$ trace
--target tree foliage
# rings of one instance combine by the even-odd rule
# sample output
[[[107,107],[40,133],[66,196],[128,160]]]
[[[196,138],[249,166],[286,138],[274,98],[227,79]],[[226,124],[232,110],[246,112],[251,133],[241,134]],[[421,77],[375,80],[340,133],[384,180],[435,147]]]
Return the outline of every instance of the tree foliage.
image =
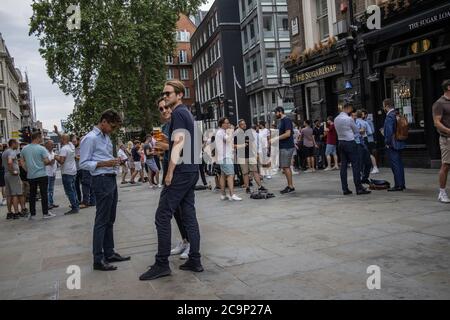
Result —
[[[190,14],[207,0],[77,0],[81,10],[81,28],[72,30],[67,27],[67,21],[70,14],[66,13],[68,7],[73,4],[73,0],[32,0],[33,15],[30,22],[30,35],[34,34],[40,40],[40,54],[45,59],[48,74],[64,93],[73,96],[76,102],[74,112],[68,117],[68,127],[70,131],[80,133],[88,131],[96,122],[102,111],[112,107],[123,113],[125,127],[147,130],[157,121],[157,113],[153,102],[159,97],[165,77],[165,58],[173,53],[176,45],[174,35],[180,13]]]

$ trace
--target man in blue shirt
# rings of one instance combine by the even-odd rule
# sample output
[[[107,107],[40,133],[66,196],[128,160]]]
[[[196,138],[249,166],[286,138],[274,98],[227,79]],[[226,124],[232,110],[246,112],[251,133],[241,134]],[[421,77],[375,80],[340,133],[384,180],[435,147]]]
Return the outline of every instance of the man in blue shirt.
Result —
[[[292,120],[287,117],[284,113],[284,108],[280,107],[276,107],[275,112],[276,118],[280,120],[278,129],[279,131],[279,136],[277,137],[279,141],[279,158],[280,168],[282,169],[287,180],[288,186],[279,193],[284,194],[290,193],[295,191],[295,188],[293,184],[292,174],[291,167],[293,154],[295,149],[294,138],[294,129],[293,125]],[[276,138],[272,140],[272,144],[274,142]]]
[[[352,194],[352,192],[349,188],[347,178],[348,163],[352,164],[353,178],[357,195],[362,195],[372,193],[363,187],[361,183],[360,164],[358,150],[358,146],[355,140],[359,139],[359,131],[354,120],[349,116],[353,110],[353,104],[345,104],[341,113],[336,117],[334,122],[339,142],[339,152],[341,160],[341,166],[340,175],[343,194],[348,195]]]
[[[39,186],[41,197],[41,201],[43,216],[45,218],[51,218],[56,216],[49,211],[48,204],[48,181],[47,172],[45,166],[54,164],[55,160],[49,160],[49,155],[46,149],[40,145],[42,142],[42,132],[34,132],[31,136],[32,142],[21,150],[21,157],[25,160],[25,164],[27,173],[27,178],[30,185],[30,194],[29,198],[30,208],[30,214],[29,218],[31,221],[36,214],[36,203],[37,187]]]
[[[123,257],[114,251],[114,246],[113,227],[116,217],[116,211],[118,198],[118,194],[116,180],[117,170],[121,162],[120,158],[114,158],[113,153],[113,146],[110,139],[110,134],[121,126],[122,120],[119,114],[113,110],[106,110],[101,116],[99,123],[84,138],[81,142],[80,155],[80,168],[83,170],[88,170],[92,176],[92,187],[95,194],[96,204],[96,215],[93,234],[93,242],[94,270],[107,271],[117,270],[117,267],[108,263],[130,260],[130,257]]]
[[[370,184],[369,177],[372,168],[372,164],[368,147],[367,142],[367,136],[372,132],[370,127],[368,123],[363,119],[363,114],[361,110],[356,111],[356,124],[359,130],[359,138],[357,142],[358,146],[358,150],[360,163],[361,173],[361,183],[366,184]]]
[[[202,272],[201,257],[199,252],[200,246],[200,236],[195,207],[195,186],[199,177],[199,170],[201,142],[201,134],[196,135],[194,131],[195,126],[193,117],[187,106],[182,103],[185,92],[184,84],[177,80],[166,82],[163,94],[167,105],[171,106],[172,112],[169,133],[169,163],[167,173],[164,181],[165,185],[161,193],[158,207],[155,216],[158,239],[158,251],[155,258],[155,263],[145,273],[140,276],[139,280],[151,280],[172,274],[168,259],[171,253],[171,219],[178,207],[181,207],[182,220],[190,242],[190,251],[188,261],[179,267],[182,270]],[[198,135],[199,141],[195,141]]]

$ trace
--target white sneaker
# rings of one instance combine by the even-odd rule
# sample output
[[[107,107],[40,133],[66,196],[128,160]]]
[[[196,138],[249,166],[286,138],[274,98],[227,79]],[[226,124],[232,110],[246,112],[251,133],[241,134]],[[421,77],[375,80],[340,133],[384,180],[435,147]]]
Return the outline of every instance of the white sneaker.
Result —
[[[334,169],[330,167],[329,167],[328,167],[323,170],[325,171],[330,171]]]
[[[271,178],[272,180],[272,176],[271,175],[267,175],[266,177],[265,175],[265,178],[270,180]]]
[[[221,200],[225,200],[229,199],[229,196],[227,195],[221,195],[221,199],[220,197]]]
[[[445,203],[450,203],[450,199],[448,197],[447,193],[440,193],[438,199],[440,202]]]
[[[379,169],[376,167],[374,167],[371,172],[371,174],[378,174],[379,173]]]
[[[191,244],[187,243],[183,252],[181,253],[180,258],[181,259],[185,260],[189,258],[190,246],[190,245]]]
[[[162,188],[162,185],[160,184],[159,183],[157,187],[159,188]]]
[[[310,173],[315,172],[311,169],[309,169],[304,172],[306,173]]]
[[[171,251],[171,255],[176,255],[180,254],[184,252],[188,244],[187,245],[184,241],[180,241],[177,246],[173,249]]]
[[[49,219],[55,217],[56,215],[49,211],[48,214],[43,216],[43,219]]]
[[[235,194],[234,194],[230,197],[228,198],[231,200],[238,201],[242,201],[242,198],[239,197]]]

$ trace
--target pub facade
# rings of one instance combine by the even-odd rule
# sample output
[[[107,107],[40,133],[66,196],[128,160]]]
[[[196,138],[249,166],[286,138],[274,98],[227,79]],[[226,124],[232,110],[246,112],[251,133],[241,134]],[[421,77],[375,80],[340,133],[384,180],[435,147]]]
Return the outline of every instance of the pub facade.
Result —
[[[341,0],[305,0],[291,2],[290,7],[291,34],[293,50],[285,65],[290,75],[298,119],[324,119],[328,116],[336,116],[340,110],[340,106],[347,102],[352,102],[356,108],[366,108],[376,127],[377,141],[381,162],[385,162],[384,151],[384,140],[381,132],[385,117],[382,111],[382,101],[387,98],[392,98],[397,109],[409,119],[410,133],[404,153],[404,160],[407,167],[435,168],[440,166],[440,155],[438,135],[434,127],[432,115],[432,105],[442,94],[441,84],[444,79],[450,79],[450,1],[424,0],[393,0],[377,1],[357,0],[353,1]],[[368,5],[378,4],[380,15],[381,28],[372,30],[368,29],[368,21],[374,17],[367,12]],[[327,12],[328,32],[323,32],[324,27],[323,12]],[[322,8],[326,4],[326,11]]]

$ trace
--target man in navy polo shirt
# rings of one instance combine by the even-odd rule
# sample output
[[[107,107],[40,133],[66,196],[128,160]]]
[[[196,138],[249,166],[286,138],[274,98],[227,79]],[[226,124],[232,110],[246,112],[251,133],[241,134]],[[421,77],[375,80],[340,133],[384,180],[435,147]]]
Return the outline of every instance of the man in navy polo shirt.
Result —
[[[202,272],[201,257],[199,252],[200,244],[200,236],[199,227],[196,216],[195,201],[195,186],[199,177],[199,168],[198,168],[201,143],[195,143],[194,129],[195,125],[193,116],[187,106],[182,103],[185,92],[185,86],[179,81],[170,81],[165,84],[163,95],[167,105],[172,107],[172,113],[169,132],[169,167],[164,181],[165,185],[161,193],[158,207],[155,216],[158,239],[158,251],[155,258],[155,264],[140,276],[140,280],[151,280],[170,275],[171,271],[168,259],[171,253],[171,220],[177,208],[180,207],[182,214],[182,221],[185,227],[190,243],[190,249],[189,258],[185,264],[181,265],[179,269],[197,272]]]

